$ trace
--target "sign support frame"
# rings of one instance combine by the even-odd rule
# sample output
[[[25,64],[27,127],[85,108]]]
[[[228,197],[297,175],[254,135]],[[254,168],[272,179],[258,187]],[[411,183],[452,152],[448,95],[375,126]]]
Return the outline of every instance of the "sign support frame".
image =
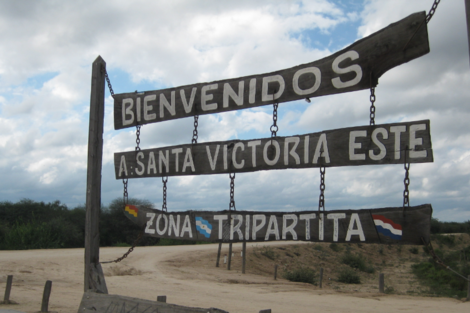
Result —
[[[85,243],[85,258],[84,287],[85,292],[91,290],[101,293],[108,293],[102,269],[99,260],[100,237],[99,230],[99,218],[101,202],[101,185],[103,142],[104,116],[105,88],[105,74],[106,62],[98,55],[92,66],[89,127],[88,149],[87,172],[86,201]]]

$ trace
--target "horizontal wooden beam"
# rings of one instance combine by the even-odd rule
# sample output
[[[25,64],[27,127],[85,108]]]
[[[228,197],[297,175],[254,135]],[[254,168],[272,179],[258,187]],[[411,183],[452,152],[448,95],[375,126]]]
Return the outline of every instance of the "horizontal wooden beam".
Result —
[[[357,41],[341,51],[317,61],[274,72],[204,83],[200,83],[173,88],[135,93],[114,94],[114,127],[118,129],[198,115],[218,113],[255,107],[270,104],[367,89],[377,85],[379,77],[390,69],[428,53],[429,47],[425,12],[419,12],[411,15],[367,37]]]
[[[429,120],[419,121],[347,128],[287,137],[279,137],[250,140],[234,140],[223,142],[212,142],[181,145],[135,151],[114,153],[115,171],[116,179],[151,177],[233,173],[280,169],[393,164],[416,163],[433,162],[433,156]]]
[[[92,292],[90,291],[84,293],[80,305],[78,312],[82,313],[91,312],[95,313],[98,312],[107,312],[150,313],[154,312],[163,313],[229,313],[226,311],[214,308],[201,308],[189,307],[142,299],[116,295],[111,295]]]
[[[419,245],[429,241],[429,237],[432,208],[430,203],[414,207],[406,207],[353,210],[284,212],[248,211],[200,211],[168,212],[143,208],[127,204],[123,213],[132,221],[141,227],[145,227],[145,236],[189,240],[213,242],[258,242],[292,240],[318,242],[359,243],[381,243],[412,244]]]

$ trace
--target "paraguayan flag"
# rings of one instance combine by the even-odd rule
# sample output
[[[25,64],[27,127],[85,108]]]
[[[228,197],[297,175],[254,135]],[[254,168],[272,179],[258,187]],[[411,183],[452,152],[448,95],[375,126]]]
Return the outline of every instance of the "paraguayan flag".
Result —
[[[201,217],[195,217],[196,223],[196,227],[197,231],[203,235],[207,238],[210,238],[212,227],[212,225],[206,220],[205,220]]]

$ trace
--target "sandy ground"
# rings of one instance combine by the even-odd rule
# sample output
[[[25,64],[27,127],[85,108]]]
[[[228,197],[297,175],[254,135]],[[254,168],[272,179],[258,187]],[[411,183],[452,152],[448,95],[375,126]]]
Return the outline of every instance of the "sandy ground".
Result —
[[[188,260],[204,256],[217,250],[217,245],[192,245],[186,246],[152,247],[139,247],[126,259],[118,264],[103,264],[108,289],[109,293],[153,300],[159,295],[166,295],[168,303],[197,307],[215,307],[231,312],[258,312],[263,309],[272,309],[272,312],[408,312],[470,312],[470,302],[463,302],[455,299],[389,295],[373,293],[346,292],[299,283],[293,283],[282,279],[274,280],[270,277],[241,273],[241,268],[236,263],[230,272],[223,266],[215,268],[215,258],[212,263],[205,266],[188,266]],[[6,282],[7,275],[14,275],[10,299],[19,304],[0,305],[0,311],[10,309],[27,312],[36,312],[40,310],[43,290],[46,280],[52,280],[52,293],[50,298],[49,311],[62,312],[77,312],[83,292],[83,269],[84,249],[62,249],[52,250],[0,251],[0,294],[2,298]],[[105,261],[121,256],[128,248],[100,248],[101,260]],[[240,250],[240,245],[234,245],[234,249]]]

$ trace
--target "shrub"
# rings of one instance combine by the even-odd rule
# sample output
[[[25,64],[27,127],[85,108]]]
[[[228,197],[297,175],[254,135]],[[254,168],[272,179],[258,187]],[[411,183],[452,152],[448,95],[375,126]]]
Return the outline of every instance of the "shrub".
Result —
[[[284,277],[290,281],[298,282],[302,282],[311,284],[316,285],[317,280],[317,276],[314,270],[310,268],[301,266],[301,267],[296,268],[291,271],[285,271],[284,273]]]
[[[348,265],[352,268],[368,273],[373,273],[376,271],[375,270],[372,266],[368,266],[365,259],[364,258],[361,254],[357,255],[349,254],[351,253],[346,253],[343,257],[341,261],[344,264]]]
[[[341,249],[339,245],[335,243],[331,243],[329,246],[330,249],[336,252],[339,252]]]
[[[260,248],[256,247],[253,251],[255,255],[259,257],[258,253],[263,256],[267,257],[268,259],[275,260],[275,259],[277,256],[273,249],[274,248],[272,248],[268,246],[264,246]],[[287,251],[286,254],[287,255],[293,257],[290,255],[288,255]]]
[[[319,251],[323,251],[323,247],[320,245],[318,244],[314,246],[313,249]]]
[[[414,254],[418,254],[418,249],[419,248],[413,247],[409,249],[410,253]]]
[[[338,281],[343,283],[354,284],[359,284],[361,283],[360,278],[360,276],[353,270],[349,268],[343,268],[339,273],[338,277]]]

